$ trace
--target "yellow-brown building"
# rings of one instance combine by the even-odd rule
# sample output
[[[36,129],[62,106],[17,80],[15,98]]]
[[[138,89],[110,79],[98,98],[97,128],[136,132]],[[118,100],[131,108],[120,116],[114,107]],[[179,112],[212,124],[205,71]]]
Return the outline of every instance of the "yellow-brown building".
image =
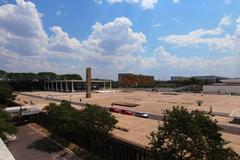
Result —
[[[137,75],[129,73],[119,73],[118,76],[118,80],[121,86],[124,87],[130,87],[145,86],[152,85],[154,82],[154,76],[144,75]]]

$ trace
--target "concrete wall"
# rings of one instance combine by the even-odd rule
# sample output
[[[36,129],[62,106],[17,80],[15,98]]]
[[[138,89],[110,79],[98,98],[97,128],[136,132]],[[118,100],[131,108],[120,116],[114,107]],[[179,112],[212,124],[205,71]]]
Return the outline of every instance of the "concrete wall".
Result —
[[[212,93],[227,94],[239,94],[240,96],[240,86],[229,86],[225,85],[221,86],[213,85],[204,85],[203,88],[203,92],[206,93]]]
[[[86,98],[91,98],[91,68],[86,68]]]

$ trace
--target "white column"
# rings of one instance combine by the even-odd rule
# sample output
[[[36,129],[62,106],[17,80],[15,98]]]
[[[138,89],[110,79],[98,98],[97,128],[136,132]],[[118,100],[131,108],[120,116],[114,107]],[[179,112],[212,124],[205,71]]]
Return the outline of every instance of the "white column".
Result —
[[[68,92],[68,88],[67,81],[66,82],[66,92]]]
[[[55,83],[56,89],[57,92],[58,90],[58,83],[59,82],[55,81],[56,85]]]
[[[50,90],[54,91],[54,86],[53,81],[51,82],[52,86],[51,84],[52,89]]]
[[[63,89],[62,82],[61,80],[60,85],[60,87],[61,91],[65,91]]]
[[[110,81],[110,91],[112,88],[112,81]]]
[[[51,83],[51,90],[54,91],[53,80]]]
[[[104,88],[103,88],[105,91],[105,81],[104,84]]]
[[[72,80],[72,92],[75,92],[74,88],[74,84]]]
[[[44,80],[44,90],[46,90],[46,82]]]
[[[47,90],[50,90],[50,82],[49,81],[47,82],[48,86]]]

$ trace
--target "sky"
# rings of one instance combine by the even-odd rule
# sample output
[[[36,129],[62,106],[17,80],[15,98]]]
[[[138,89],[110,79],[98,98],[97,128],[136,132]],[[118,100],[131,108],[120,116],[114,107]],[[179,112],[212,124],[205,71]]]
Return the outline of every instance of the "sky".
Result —
[[[213,75],[229,77],[240,77],[240,0],[131,0],[27,0],[0,0],[0,69],[10,72],[55,72],[59,74],[72,73],[76,73],[85,76],[85,67],[92,67],[93,77],[98,78],[107,78],[116,80],[119,73],[127,72],[141,74],[154,75],[156,80],[168,80],[172,76],[184,76]]]

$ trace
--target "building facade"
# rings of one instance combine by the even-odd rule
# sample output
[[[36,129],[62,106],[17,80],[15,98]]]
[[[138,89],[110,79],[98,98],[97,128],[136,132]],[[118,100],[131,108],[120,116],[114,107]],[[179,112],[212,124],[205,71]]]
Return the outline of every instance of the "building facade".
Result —
[[[171,81],[186,80],[191,79],[189,78],[193,78],[201,80],[209,80],[215,82],[217,82],[221,80],[228,79],[224,77],[223,77],[208,75],[210,76],[194,76],[190,77],[178,76],[173,76],[171,77]]]
[[[216,83],[212,85],[204,85],[203,87],[203,91],[204,93],[221,94],[229,94],[240,95],[240,79],[228,79],[226,80],[222,80],[223,83]]]
[[[86,90],[86,84],[87,82],[83,80],[51,80],[49,81],[44,81],[44,90],[49,91],[70,92],[73,92]],[[112,89],[112,81],[110,80],[91,80],[91,89],[95,90],[104,89],[102,90],[108,89]]]
[[[124,87],[130,87],[145,86],[149,86],[153,84],[154,82],[154,76],[144,75],[140,75],[142,74],[138,75],[129,73],[122,73],[118,74],[118,80],[121,86]]]

